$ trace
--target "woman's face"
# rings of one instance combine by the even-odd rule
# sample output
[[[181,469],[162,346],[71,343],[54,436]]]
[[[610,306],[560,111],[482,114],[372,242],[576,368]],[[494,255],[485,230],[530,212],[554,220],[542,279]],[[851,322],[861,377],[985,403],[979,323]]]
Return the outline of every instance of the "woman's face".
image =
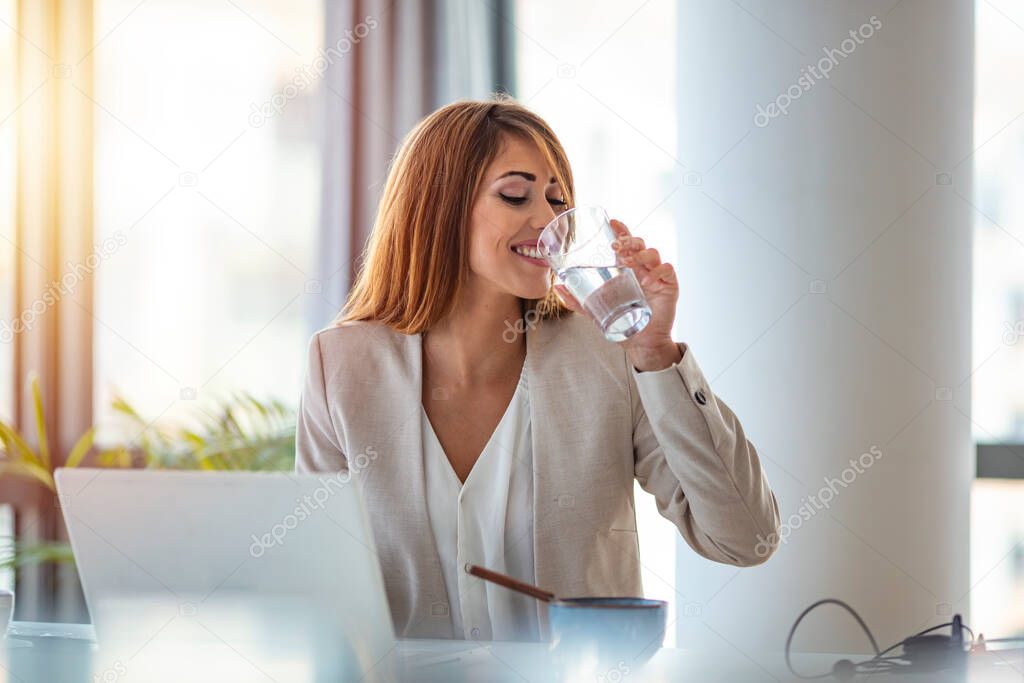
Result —
[[[555,182],[554,175],[540,150],[532,143],[515,136],[505,136],[501,151],[486,170],[471,216],[469,255],[472,284],[526,299],[542,299],[549,289],[549,270],[546,262],[538,258],[537,240],[542,229],[565,208],[565,200]]]

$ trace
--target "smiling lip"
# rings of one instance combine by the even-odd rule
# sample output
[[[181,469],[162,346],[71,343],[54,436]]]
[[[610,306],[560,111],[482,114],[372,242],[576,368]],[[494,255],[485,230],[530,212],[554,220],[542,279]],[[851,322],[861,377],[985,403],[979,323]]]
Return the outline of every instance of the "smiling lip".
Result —
[[[549,267],[547,261],[540,257],[540,253],[538,248],[538,244],[535,240],[513,244],[510,248],[514,255],[534,265],[546,268]]]

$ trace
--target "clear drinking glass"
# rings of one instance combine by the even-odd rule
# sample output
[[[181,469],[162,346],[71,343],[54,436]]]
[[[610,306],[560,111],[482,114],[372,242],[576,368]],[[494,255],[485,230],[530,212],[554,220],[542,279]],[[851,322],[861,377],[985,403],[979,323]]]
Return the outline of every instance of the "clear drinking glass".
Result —
[[[621,264],[617,254],[611,247],[617,238],[605,210],[598,206],[584,206],[567,210],[559,215],[546,226],[539,237],[538,246],[539,253],[555,271],[558,281],[566,287],[596,321],[607,339],[614,342],[624,341],[643,329],[650,320],[651,312],[633,270]]]

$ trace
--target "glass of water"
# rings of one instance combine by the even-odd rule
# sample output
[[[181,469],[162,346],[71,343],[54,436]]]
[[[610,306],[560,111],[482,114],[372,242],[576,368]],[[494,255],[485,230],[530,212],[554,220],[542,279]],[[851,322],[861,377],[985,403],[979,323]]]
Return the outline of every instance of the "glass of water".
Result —
[[[605,210],[598,206],[582,206],[563,212],[547,225],[539,237],[538,251],[555,271],[559,283],[564,285],[589,314],[594,318],[607,339],[614,342],[624,341],[645,328],[651,318],[651,312],[635,274],[632,269],[622,265],[612,245],[618,239]]]

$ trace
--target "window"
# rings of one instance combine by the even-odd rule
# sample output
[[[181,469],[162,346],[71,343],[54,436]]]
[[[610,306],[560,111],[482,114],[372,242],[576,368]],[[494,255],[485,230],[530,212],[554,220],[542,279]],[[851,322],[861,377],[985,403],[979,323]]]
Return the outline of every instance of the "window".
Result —
[[[13,421],[14,392],[20,383],[13,375],[13,329],[11,324],[16,316],[14,309],[14,250],[15,236],[12,229],[15,224],[15,194],[16,188],[15,169],[17,132],[13,113],[17,106],[13,88],[0,88],[0,312],[0,420]],[[0,82],[11,83],[15,82],[17,61],[15,55],[17,35],[13,29],[16,25],[15,6],[13,0],[0,0],[0,20],[7,26],[0,26]],[[0,505],[0,561],[14,534],[13,509],[8,505]],[[0,568],[0,590],[14,590],[14,570]]]
[[[14,309],[14,244],[16,173],[16,144],[17,136],[15,111],[18,105],[13,87],[0,88],[0,419],[13,420],[14,387],[21,385],[19,379],[13,376],[13,321],[16,316]],[[0,83],[15,83],[17,65],[16,52],[18,36],[13,29],[16,25],[15,0],[0,0]]]
[[[320,193],[319,124],[315,81],[297,75],[316,56],[323,34],[322,2],[181,3],[170,0],[97,0],[94,92],[81,92],[95,102],[95,241],[101,257],[95,276],[95,411],[102,441],[131,439],[135,434],[120,431],[110,405],[114,396],[122,396],[148,419],[172,419],[191,413],[197,399],[226,398],[232,391],[247,391],[260,398],[297,402],[308,335],[304,312],[306,282],[311,278]]]
[[[517,99],[543,116],[559,136],[571,161],[577,189],[577,204],[600,204],[667,257],[674,260],[676,237],[671,200],[686,178],[675,158],[676,122],[674,67],[676,55],[675,6],[668,0],[623,3],[611,1],[572,0],[555,4],[532,0],[519,0],[515,6],[517,78]],[[674,623],[677,602],[675,559],[678,531],[658,513],[653,498],[637,487],[636,500],[645,596],[670,601],[669,624]],[[670,626],[665,645],[675,643],[675,631]],[[637,69],[637,64],[658,64],[658,69]]]
[[[1024,217],[1024,198],[1019,191],[1024,178],[1024,91],[1019,86],[1024,67],[1024,12],[1018,4],[998,0],[976,2],[975,141],[980,148],[974,157],[974,294],[973,427],[981,467],[989,455],[1000,463],[1001,476],[1014,475],[1016,479],[977,479],[972,490],[971,567],[972,625],[982,626],[987,636],[1008,635],[1024,632],[1024,611],[1005,609],[1006,605],[1024,603],[1024,381]]]

